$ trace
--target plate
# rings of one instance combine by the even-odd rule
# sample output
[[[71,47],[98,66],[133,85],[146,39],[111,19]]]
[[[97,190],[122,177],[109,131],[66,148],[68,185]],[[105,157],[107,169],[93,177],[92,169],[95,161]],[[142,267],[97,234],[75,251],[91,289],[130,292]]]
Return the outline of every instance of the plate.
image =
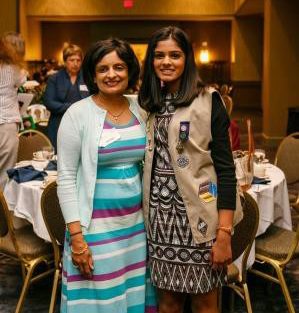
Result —
[[[260,179],[265,179],[265,180],[269,179],[269,176],[268,175],[262,176],[258,176],[254,175],[255,178]]]
[[[34,161],[38,161],[42,162],[49,161],[47,159],[35,158],[34,156],[33,159]]]
[[[26,160],[22,161],[21,161],[17,163],[16,162],[15,168],[24,167],[30,165],[32,165],[32,161]]]
[[[50,176],[57,176],[57,171],[53,170],[45,170],[49,177]]]

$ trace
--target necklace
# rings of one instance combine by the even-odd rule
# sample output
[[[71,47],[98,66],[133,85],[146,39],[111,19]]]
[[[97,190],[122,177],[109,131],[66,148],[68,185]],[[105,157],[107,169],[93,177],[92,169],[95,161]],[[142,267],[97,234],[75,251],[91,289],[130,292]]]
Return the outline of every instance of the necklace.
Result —
[[[101,96],[97,95],[96,98],[97,101],[96,101],[98,105],[106,110],[111,117],[115,122],[118,122],[119,117],[126,111],[127,107],[125,104],[124,107],[119,113],[115,114],[113,113],[104,106],[102,104],[99,97]],[[124,101],[123,102],[124,104]]]
[[[115,122],[118,122],[118,118],[125,112],[126,108],[126,107],[121,111],[119,112],[121,113],[115,114],[114,114],[108,110],[106,109],[108,113],[113,119]]]

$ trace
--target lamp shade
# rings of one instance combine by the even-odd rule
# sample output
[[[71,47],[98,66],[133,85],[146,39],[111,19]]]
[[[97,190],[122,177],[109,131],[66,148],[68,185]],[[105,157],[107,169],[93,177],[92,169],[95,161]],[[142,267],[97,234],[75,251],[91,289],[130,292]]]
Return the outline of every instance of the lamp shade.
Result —
[[[208,42],[204,41],[201,46],[200,51],[199,57],[200,63],[209,63],[210,59],[210,57],[207,43]]]

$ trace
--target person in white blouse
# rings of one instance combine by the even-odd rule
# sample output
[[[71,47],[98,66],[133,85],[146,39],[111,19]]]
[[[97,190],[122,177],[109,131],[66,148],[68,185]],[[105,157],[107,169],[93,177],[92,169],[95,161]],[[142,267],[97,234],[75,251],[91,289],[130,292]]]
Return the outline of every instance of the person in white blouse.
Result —
[[[14,166],[17,158],[18,144],[18,128],[21,121],[17,96],[17,90],[26,80],[26,72],[23,68],[23,58],[25,50],[25,44],[23,39],[19,33],[11,32],[4,34],[0,41],[0,188],[4,189],[4,186],[7,179],[6,170]]]

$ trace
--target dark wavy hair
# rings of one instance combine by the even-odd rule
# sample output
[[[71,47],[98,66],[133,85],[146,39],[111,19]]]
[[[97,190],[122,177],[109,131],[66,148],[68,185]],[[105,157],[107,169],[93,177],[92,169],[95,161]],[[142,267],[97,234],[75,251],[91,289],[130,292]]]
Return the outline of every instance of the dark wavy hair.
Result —
[[[117,38],[111,38],[99,41],[93,44],[87,52],[83,60],[82,67],[84,80],[91,95],[99,92],[98,85],[94,82],[95,74],[95,70],[96,66],[101,60],[104,56],[114,51],[115,51],[120,59],[125,62],[128,68],[128,74],[129,78],[128,83],[128,89],[133,88],[136,84],[139,78],[140,68],[138,60],[128,42],[121,40]]]
[[[161,87],[160,79],[157,76],[153,65],[154,61],[155,49],[158,43],[158,42],[166,40],[171,38],[175,41],[185,54],[185,67],[181,79],[177,97],[173,100],[173,104],[177,107],[184,106],[188,106],[199,94],[203,89],[204,85],[199,78],[195,62],[193,49],[187,34],[179,28],[174,26],[169,26],[160,29],[153,34],[149,41],[144,63],[143,76],[138,98],[141,107],[150,112],[157,112],[163,104],[164,93],[167,92],[167,86]]]

